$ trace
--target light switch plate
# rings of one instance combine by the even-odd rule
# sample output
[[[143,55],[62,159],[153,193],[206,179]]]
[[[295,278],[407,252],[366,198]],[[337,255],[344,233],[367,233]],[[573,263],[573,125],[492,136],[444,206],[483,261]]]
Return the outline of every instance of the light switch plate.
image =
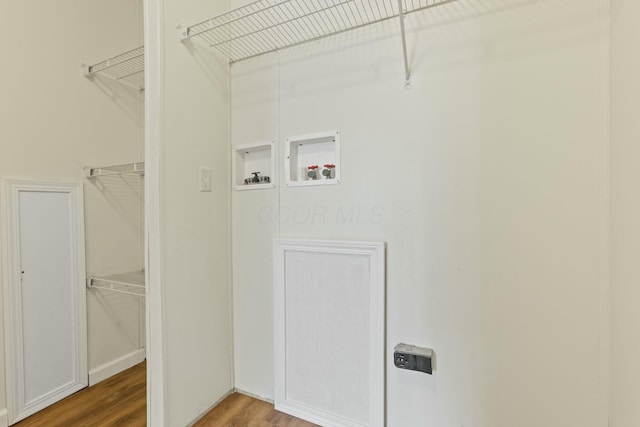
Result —
[[[209,168],[201,167],[200,170],[200,192],[211,192],[212,190],[212,170]]]

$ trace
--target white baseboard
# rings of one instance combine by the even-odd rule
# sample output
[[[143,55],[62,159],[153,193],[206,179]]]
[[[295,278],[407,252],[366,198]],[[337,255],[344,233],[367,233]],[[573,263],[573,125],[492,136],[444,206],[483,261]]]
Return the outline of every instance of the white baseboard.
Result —
[[[140,349],[114,360],[99,366],[89,371],[89,386],[96,384],[112,376],[138,364],[145,360],[146,356],[145,349]]]
[[[8,418],[7,409],[0,409],[0,427],[7,427],[8,425]]]

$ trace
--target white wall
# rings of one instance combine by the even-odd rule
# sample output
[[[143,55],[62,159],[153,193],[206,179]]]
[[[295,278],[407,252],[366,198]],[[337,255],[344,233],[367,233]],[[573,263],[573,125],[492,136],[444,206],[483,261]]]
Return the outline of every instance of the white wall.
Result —
[[[159,152],[160,217],[158,282],[152,280],[151,287],[159,285],[162,292],[162,322],[165,426],[185,426],[206,411],[233,388],[231,347],[231,313],[229,258],[229,222],[228,111],[228,67],[204,49],[190,44],[183,45],[179,42],[176,24],[190,25],[222,12],[229,6],[226,1],[216,2],[197,0],[164,0],[160,5],[161,46],[160,55],[160,92],[154,95],[160,97],[158,138],[152,142]],[[199,167],[212,168],[213,191],[209,193],[199,191]]]
[[[142,131],[143,109],[142,94],[106,81],[89,81],[81,76],[80,62],[94,63],[142,44],[142,1],[89,1],[65,0],[56,2],[4,1],[0,4],[0,50],[3,56],[0,83],[0,118],[0,175],[28,179],[56,179],[85,183],[85,196],[87,272],[108,273],[142,268],[143,262],[142,239],[142,187],[137,181],[128,181],[132,188],[121,180],[111,179],[97,185],[83,179],[82,168],[86,165],[98,166],[143,160]],[[88,291],[89,350],[89,368],[92,369],[138,349],[143,339],[140,328],[141,308],[136,297],[120,296]],[[4,361],[0,361],[0,408],[5,407]]]
[[[640,264],[638,260],[640,252],[640,195],[636,186],[640,179],[640,127],[638,101],[640,94],[640,53],[634,44],[640,37],[640,30],[634,17],[640,16],[640,3],[632,0],[612,0],[611,6],[611,142],[612,194],[612,307],[613,315],[612,342],[612,427],[622,427],[640,425],[640,410],[638,403],[640,396],[640,370],[637,362],[640,357],[640,317],[637,303],[640,299]]]
[[[285,189],[281,172],[277,190],[232,192],[235,355],[236,388],[268,398],[273,398],[272,279],[272,240],[275,236],[332,239],[379,240],[388,242],[387,325],[388,426],[561,427],[606,426],[609,390],[608,227],[608,2],[604,0],[500,0],[485,2],[463,0],[410,18],[409,44],[414,88],[403,91],[402,55],[395,22],[234,65],[232,72],[232,145],[275,138],[281,144],[287,136],[330,130],[342,131],[342,183],[338,186]],[[432,347],[437,353],[437,370],[433,376],[397,370],[392,365],[392,348],[400,342]]]

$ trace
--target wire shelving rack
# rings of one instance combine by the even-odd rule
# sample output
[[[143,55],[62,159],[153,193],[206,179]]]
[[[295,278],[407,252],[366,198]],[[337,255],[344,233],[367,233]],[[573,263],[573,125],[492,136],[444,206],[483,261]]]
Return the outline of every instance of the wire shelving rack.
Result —
[[[83,65],[84,75],[89,78],[93,78],[97,75],[103,76],[117,81],[123,84],[143,91],[145,87],[144,70],[144,45],[134,49],[110,58],[93,65]]]
[[[131,295],[144,297],[146,294],[145,277],[144,270],[138,271],[102,276],[96,276],[90,275],[87,279],[87,287],[90,288],[101,289]]]
[[[404,22],[405,15],[453,2],[458,0],[259,0],[245,6],[190,26],[180,29],[182,40],[198,40],[221,52],[233,63],[344,32],[395,18],[399,20],[405,59],[405,77],[408,82],[410,75],[407,56]]]
[[[85,173],[87,178],[94,178],[104,176],[127,174],[133,174],[144,175],[145,162],[135,162],[126,164],[110,166],[98,167],[85,167]]]

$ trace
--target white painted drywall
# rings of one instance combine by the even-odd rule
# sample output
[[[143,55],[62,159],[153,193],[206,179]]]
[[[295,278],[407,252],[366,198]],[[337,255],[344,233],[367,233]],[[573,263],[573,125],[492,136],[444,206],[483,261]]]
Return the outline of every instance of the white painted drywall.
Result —
[[[232,66],[232,145],[270,139],[321,131],[341,130],[342,182],[338,187],[284,188],[282,173],[276,190],[232,192],[235,355],[236,388],[268,398],[272,397],[272,238],[284,237],[387,241],[387,382],[388,426],[393,427],[443,426],[506,427],[603,427],[607,422],[609,389],[608,226],[608,0],[498,0],[487,2],[464,0],[410,18],[408,37],[413,88],[405,92],[397,21]],[[393,346],[400,342],[433,347],[438,358],[434,376],[394,369],[391,358]]]
[[[143,94],[129,90],[109,81],[89,81],[82,76],[80,62],[94,63],[142,44],[142,0],[88,1],[67,0],[48,2],[7,0],[0,3],[0,50],[2,54],[2,68],[0,82],[0,175],[28,179],[57,179],[85,183],[86,252],[87,272],[101,273],[138,269],[143,266],[142,229],[142,186],[130,181],[132,187],[116,179],[105,181],[99,186],[86,182],[82,174],[83,166],[116,164],[143,160]],[[138,349],[144,341],[139,305],[135,297],[100,294],[88,291],[89,369],[94,368]],[[5,407],[4,366],[3,351],[0,351],[0,408]]]
[[[162,300],[165,425],[170,427],[187,425],[206,411],[233,388],[232,365],[229,217],[230,206],[229,195],[230,178],[228,132],[228,66],[201,47],[179,42],[176,24],[189,25],[225,11],[229,5],[226,1],[214,2],[199,0],[164,0],[161,8],[160,94],[154,94],[161,99],[158,139],[150,143],[158,144],[160,184],[160,267]],[[199,192],[199,171],[202,166],[212,169],[213,192]]]
[[[634,43],[640,39],[640,28],[634,18],[640,15],[640,3],[633,0],[612,0],[611,7],[611,164],[612,204],[612,382],[612,427],[623,427],[640,425],[640,370],[638,366],[640,355],[640,316],[638,306],[640,299],[640,195],[637,188],[640,181],[640,128],[638,100],[640,96],[640,53]]]

